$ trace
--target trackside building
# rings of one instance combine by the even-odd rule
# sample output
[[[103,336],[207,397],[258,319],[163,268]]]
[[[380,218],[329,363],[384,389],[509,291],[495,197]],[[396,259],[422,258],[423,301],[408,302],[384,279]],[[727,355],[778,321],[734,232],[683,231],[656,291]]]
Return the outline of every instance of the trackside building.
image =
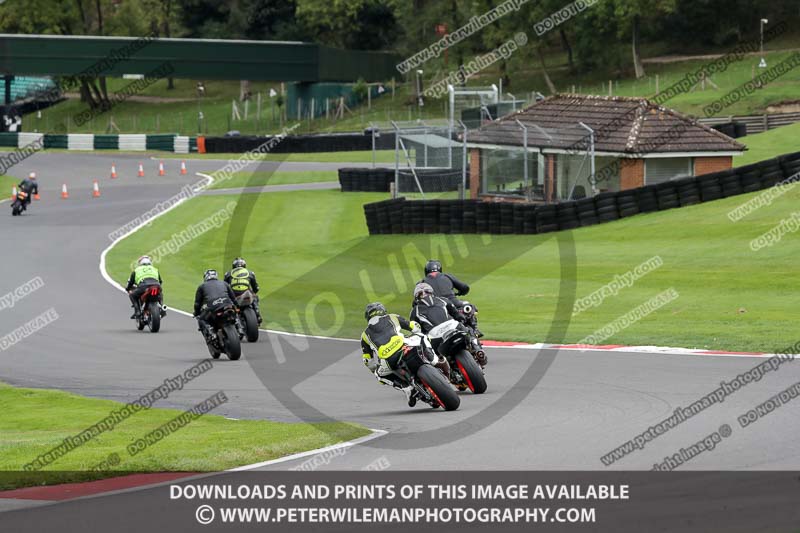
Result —
[[[488,200],[554,202],[591,196],[602,192],[625,190],[689,176],[699,175],[731,168],[733,156],[742,154],[747,147],[733,139],[680,113],[640,98],[558,94],[468,132],[470,197]]]

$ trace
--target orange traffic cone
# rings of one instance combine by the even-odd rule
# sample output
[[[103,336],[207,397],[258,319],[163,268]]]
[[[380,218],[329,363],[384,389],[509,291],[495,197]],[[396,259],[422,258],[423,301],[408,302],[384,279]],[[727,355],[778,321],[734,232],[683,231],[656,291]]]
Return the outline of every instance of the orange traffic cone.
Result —
[[[114,163],[112,163],[111,168],[111,179],[115,179],[119,176],[117,176],[116,168]]]
[[[64,184],[62,184],[62,186],[61,198],[64,199],[70,198],[67,190],[67,186],[64,182]]]
[[[12,192],[11,199],[12,201],[16,200],[18,193],[17,187],[15,186],[12,187]]]
[[[187,174],[187,170],[186,166],[185,161],[181,161],[180,174],[183,175]]]
[[[144,177],[144,172],[142,163],[139,163],[138,167],[138,171],[137,176],[140,177]]]
[[[158,175],[160,176],[164,176],[165,174],[164,165],[162,160],[159,164],[159,168]]]
[[[93,184],[93,188],[92,197],[100,197],[100,193],[98,181],[94,179]]]

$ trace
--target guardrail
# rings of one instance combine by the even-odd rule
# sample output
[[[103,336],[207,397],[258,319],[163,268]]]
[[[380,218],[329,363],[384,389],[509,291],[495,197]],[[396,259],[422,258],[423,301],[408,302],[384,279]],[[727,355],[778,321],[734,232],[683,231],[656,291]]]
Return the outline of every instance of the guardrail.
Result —
[[[197,150],[196,138],[183,136],[175,134],[155,134],[151,135],[139,134],[102,135],[88,134],[48,134],[24,132],[16,133],[6,132],[0,134],[0,146],[9,147],[23,148],[35,142],[44,149],[52,148],[84,151],[101,150],[144,151],[148,150],[165,151],[179,153],[187,153]]]
[[[775,128],[800,122],[800,112],[794,113],[782,113],[742,116],[730,116],[698,119],[699,122],[708,126],[712,126],[734,122],[739,123],[747,124],[747,134],[760,133]]]
[[[616,220],[638,214],[682,207],[768,188],[800,172],[800,151],[754,164],[695,177],[685,178],[623,191],[602,193],[597,196],[555,204],[541,205],[526,203],[494,202],[482,202],[478,200],[447,200],[411,201],[401,198],[366,204],[363,209],[370,234],[449,233],[533,234],[573,229]]]

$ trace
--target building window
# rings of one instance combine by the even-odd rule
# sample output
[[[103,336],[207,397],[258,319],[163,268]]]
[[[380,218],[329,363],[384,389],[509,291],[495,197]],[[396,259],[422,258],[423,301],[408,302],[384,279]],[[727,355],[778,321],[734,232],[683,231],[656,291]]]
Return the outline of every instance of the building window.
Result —
[[[515,150],[493,150],[483,149],[481,157],[482,194],[512,195],[525,196],[524,169],[524,152]],[[538,172],[537,153],[528,152],[528,186],[535,188],[538,182]]]
[[[693,175],[693,162],[691,157],[683,157],[681,158],[649,158],[645,160],[645,185],[651,185]]]

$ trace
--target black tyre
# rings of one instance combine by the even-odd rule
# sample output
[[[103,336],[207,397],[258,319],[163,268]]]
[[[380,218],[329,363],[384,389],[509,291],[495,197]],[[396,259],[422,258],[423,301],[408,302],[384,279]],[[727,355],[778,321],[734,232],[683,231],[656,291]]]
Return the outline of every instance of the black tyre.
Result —
[[[429,364],[425,364],[418,369],[417,378],[422,386],[433,396],[446,411],[452,411],[457,409],[460,405],[460,399],[458,395],[439,370]]]
[[[259,331],[257,317],[255,311],[251,308],[247,307],[242,312],[245,323],[245,331],[248,342],[257,342],[259,337]]]
[[[148,324],[149,328],[152,333],[157,333],[160,329],[160,322],[161,318],[159,306],[157,302],[152,302],[148,304],[149,313],[149,317]]]
[[[225,342],[224,342],[226,354],[230,360],[238,360],[241,355],[241,345],[237,330],[234,325],[229,324],[224,327]]]
[[[458,370],[464,378],[469,389],[475,394],[481,394],[485,392],[487,388],[487,384],[482,370],[471,354],[467,350],[463,350],[455,355],[456,366]]]

